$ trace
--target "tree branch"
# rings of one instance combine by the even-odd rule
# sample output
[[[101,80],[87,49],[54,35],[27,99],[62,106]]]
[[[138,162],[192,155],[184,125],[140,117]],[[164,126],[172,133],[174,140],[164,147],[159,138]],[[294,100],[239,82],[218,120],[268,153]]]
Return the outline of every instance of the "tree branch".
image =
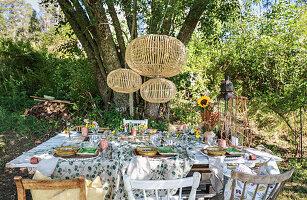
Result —
[[[127,23],[130,34],[131,37],[133,35],[132,30],[132,17],[131,12],[132,14],[131,7],[131,0],[122,0],[123,9],[125,18],[126,18]]]
[[[168,0],[168,4],[166,5],[165,12],[166,12],[163,19],[163,22],[160,29],[160,33],[165,34],[163,35],[168,35],[170,31],[171,26],[173,23],[173,18],[174,12],[171,10],[170,10],[169,6],[171,6],[171,7],[175,5],[176,5],[175,0]]]
[[[190,10],[187,16],[179,33],[177,38],[181,41],[187,46],[195,29],[198,22],[205,9],[207,2],[207,0],[195,0],[193,6]]]
[[[113,2],[107,1],[108,8],[109,8],[108,10],[113,22],[114,27],[116,35],[116,36],[120,50],[121,58],[122,56],[122,61],[125,62],[125,43],[123,37],[123,32],[121,28],[119,20],[117,16],[116,10],[115,10]]]
[[[80,21],[76,21],[77,18],[75,17],[77,14],[73,7],[73,5],[67,0],[59,0],[59,4],[66,17],[73,29],[76,35],[84,48],[85,48],[87,55],[93,63],[93,71],[95,72],[97,81],[100,86],[99,89],[100,95],[105,98],[103,99],[105,104],[109,101],[111,94],[111,90],[107,87],[106,82],[106,76],[101,58],[98,49],[97,44],[93,39],[91,35],[87,29],[88,26],[83,26],[78,22]]]
[[[137,16],[136,18],[137,14],[137,0],[134,0],[133,5],[133,15],[132,28],[132,32],[133,34],[131,36],[131,40],[135,39],[137,36]]]
[[[105,10],[101,1],[97,0],[85,0],[84,3],[92,14],[94,18],[93,17],[94,24],[97,34],[97,40],[99,47],[104,63],[106,67],[106,72],[108,73],[113,70],[120,68],[121,68],[121,66],[115,45],[109,25]]]

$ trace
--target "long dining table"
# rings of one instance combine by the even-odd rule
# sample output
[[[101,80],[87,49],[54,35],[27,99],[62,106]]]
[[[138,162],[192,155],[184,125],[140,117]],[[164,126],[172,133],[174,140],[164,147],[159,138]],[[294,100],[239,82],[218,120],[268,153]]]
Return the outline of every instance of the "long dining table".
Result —
[[[143,141],[137,142],[130,142],[122,140],[116,140],[114,139],[109,142],[109,146],[108,150],[101,153],[96,157],[88,158],[58,158],[51,176],[58,179],[68,179],[78,177],[82,175],[86,178],[92,180],[99,175],[107,193],[106,199],[127,199],[126,193],[124,189],[123,175],[128,174],[137,178],[152,179],[173,179],[185,177],[191,171],[204,166],[210,167],[211,157],[200,151],[208,145],[197,140],[193,140],[182,142],[177,142],[174,149],[178,152],[177,156],[164,158],[146,158],[135,155],[133,149],[139,146],[153,145]],[[52,158],[54,153],[53,148],[75,144],[80,145],[85,144],[80,139],[81,134],[77,132],[72,132],[70,137],[64,133],[60,133],[43,143],[24,153],[15,159],[7,163],[5,167],[12,168],[28,168],[29,171],[34,171],[41,167],[40,163],[36,164],[31,164],[30,159],[35,156],[41,160]],[[224,164],[230,163],[234,164],[239,163],[244,163],[250,165],[257,163],[262,163],[273,157],[277,161],[282,161],[282,159],[276,156],[253,148],[250,148],[245,151],[257,155],[257,160],[248,160],[244,157],[234,158],[226,158],[222,160]],[[136,192],[136,196],[142,196],[141,193]]]

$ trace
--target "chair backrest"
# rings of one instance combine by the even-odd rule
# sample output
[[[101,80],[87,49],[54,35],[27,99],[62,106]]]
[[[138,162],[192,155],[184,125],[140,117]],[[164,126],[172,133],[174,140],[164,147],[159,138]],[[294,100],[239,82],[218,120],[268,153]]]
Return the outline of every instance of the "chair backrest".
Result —
[[[123,119],[124,128],[124,132],[126,132],[130,131],[132,127],[135,127],[136,128],[141,125],[145,125],[148,126],[148,119],[142,120],[129,120]]]
[[[182,188],[187,187],[192,187],[189,197],[189,200],[195,200],[196,195],[196,191],[199,185],[200,180],[201,176],[199,172],[195,172],[192,177],[170,180],[136,180],[130,179],[130,175],[125,175],[124,177],[124,181],[125,189],[127,190],[128,194],[128,199],[131,200],[135,200],[135,198],[133,194],[133,189],[139,189],[143,190],[144,199],[146,200],[147,199],[145,190],[155,190],[155,195],[157,200],[159,199],[159,195],[158,190],[167,190],[167,199],[171,198],[170,197],[170,190],[173,189],[180,189],[179,192],[179,199],[181,199],[182,193]]]
[[[23,179],[19,176],[15,176],[14,179],[15,182],[17,187],[18,200],[26,200],[26,195],[25,190],[27,189],[40,190],[55,190],[76,189],[80,188],[80,200],[86,200],[85,184],[85,180],[84,177],[76,178],[77,179],[61,180],[41,180]]]
[[[291,168],[290,170],[281,174],[273,175],[255,175],[247,174],[240,172],[232,171],[231,176],[233,180],[232,185],[231,200],[234,200],[234,194],[236,186],[236,180],[243,182],[244,182],[243,190],[241,198],[241,200],[245,197],[244,196],[247,184],[251,183],[256,184],[257,184],[254,192],[253,199],[254,200],[257,194],[259,184],[263,184],[267,185],[264,196],[263,195],[263,200],[268,199],[273,200],[277,199],[277,197],[281,191],[285,183],[292,175],[294,171],[294,168]],[[273,189],[270,193],[268,197],[269,198],[266,198],[268,194],[270,186],[272,185],[275,184],[275,185]]]

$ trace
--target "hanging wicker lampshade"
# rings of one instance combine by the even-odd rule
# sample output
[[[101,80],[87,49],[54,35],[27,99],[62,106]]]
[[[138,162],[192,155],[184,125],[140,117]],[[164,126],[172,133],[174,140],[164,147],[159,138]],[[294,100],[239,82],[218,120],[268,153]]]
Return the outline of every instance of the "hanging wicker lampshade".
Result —
[[[184,44],[176,38],[164,35],[151,35],[153,34],[139,37],[131,41],[127,47],[125,57],[127,63],[131,69],[135,71],[141,75],[149,77],[170,77],[179,74],[184,68],[187,62],[187,57],[186,48]]]
[[[154,78],[156,79],[151,79],[147,81],[141,86],[140,93],[142,98],[147,101],[151,103],[164,103],[170,100],[175,96],[176,92],[176,88],[175,84],[171,81],[167,80],[163,78]]]
[[[142,80],[140,75],[133,71],[129,69],[118,69],[109,73],[107,77],[107,83],[109,87],[113,90],[117,92],[124,93],[131,93],[137,91],[140,87],[142,83]]]

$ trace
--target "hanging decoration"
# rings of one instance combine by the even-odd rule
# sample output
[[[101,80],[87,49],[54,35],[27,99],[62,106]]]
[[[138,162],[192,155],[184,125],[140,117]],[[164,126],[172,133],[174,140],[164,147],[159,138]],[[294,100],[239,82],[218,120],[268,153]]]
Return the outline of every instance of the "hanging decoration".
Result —
[[[142,82],[141,76],[135,72],[129,69],[118,69],[109,73],[107,77],[107,83],[109,87],[113,90],[117,92],[124,93],[131,93],[136,91],[139,90],[140,86],[141,86]]]
[[[151,34],[136,38],[130,42],[126,50],[125,58],[127,63],[131,69],[135,71],[141,75],[153,78],[160,77],[169,77],[174,76],[180,73],[184,68],[187,62],[187,54],[185,45],[179,40],[173,37],[165,35],[155,35]]]
[[[185,45],[176,38],[164,35],[154,35],[152,34],[139,37],[131,41],[127,47],[126,50],[125,58],[128,65],[132,70],[128,69],[118,69],[109,73],[107,77],[107,83],[110,88],[117,92],[126,93],[131,93],[136,91],[141,88],[140,94],[144,100],[153,103],[164,103],[170,100],[175,96],[176,90],[175,84],[171,81],[167,80],[161,77],[170,77],[179,74],[184,68],[187,62],[187,54]],[[142,85],[141,75],[152,78],[150,79]]]
[[[163,78],[155,78],[147,81],[141,86],[140,93],[143,99],[149,102],[154,103],[164,103],[170,100],[175,96],[176,92],[176,87],[174,83],[173,82]]]

